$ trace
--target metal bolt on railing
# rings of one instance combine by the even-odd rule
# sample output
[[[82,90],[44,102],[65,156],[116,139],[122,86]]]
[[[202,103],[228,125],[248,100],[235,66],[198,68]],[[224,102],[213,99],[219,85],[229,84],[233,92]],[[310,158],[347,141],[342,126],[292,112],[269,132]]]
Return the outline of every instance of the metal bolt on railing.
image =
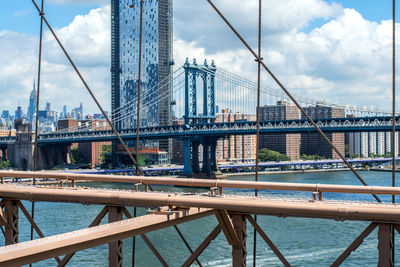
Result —
[[[139,186],[143,184],[141,183],[135,183],[134,186],[134,191],[137,192],[139,191]]]
[[[215,191],[219,188],[215,187],[211,187],[210,190],[210,196],[215,196]]]
[[[312,196],[313,200],[314,201],[318,201],[316,200],[321,201],[323,200],[322,193],[323,192],[313,192]],[[318,200],[317,198],[318,195]]]

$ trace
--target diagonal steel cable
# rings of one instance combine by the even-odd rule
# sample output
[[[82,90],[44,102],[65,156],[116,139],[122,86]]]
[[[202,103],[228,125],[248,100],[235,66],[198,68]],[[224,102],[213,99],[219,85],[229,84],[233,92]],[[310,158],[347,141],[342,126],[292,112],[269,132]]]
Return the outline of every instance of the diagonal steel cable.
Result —
[[[395,50],[395,0],[393,0],[392,3],[392,143],[392,187],[395,187],[395,176],[396,164],[395,141],[395,133],[396,127],[395,129],[396,124],[395,103]],[[394,265],[395,259],[395,236],[394,227],[392,224],[391,228],[392,242],[392,261]],[[393,194],[392,198],[392,202],[394,205],[395,201],[395,197]]]
[[[34,162],[33,171],[37,171],[38,151],[38,141],[39,119],[39,115],[38,117],[39,109],[40,92],[41,76],[41,68],[42,54],[43,32],[43,17],[41,17],[40,24],[40,34],[39,47],[38,70],[37,84],[36,107],[35,128],[34,151]],[[32,201],[31,208],[31,217],[33,221],[34,219],[35,203],[36,202]],[[41,1],[41,5],[40,14],[42,15],[44,11],[44,0]],[[31,223],[30,235],[30,239],[33,240],[33,224]],[[33,179],[33,185],[37,184],[36,183],[36,179],[34,177]],[[32,264],[29,265],[32,266]]]
[[[65,55],[72,66],[84,85],[87,90],[105,118],[125,150],[130,158],[134,165],[138,166],[138,164],[131,154],[128,148],[109,118],[105,112],[95,96],[85,80],[77,67],[74,62],[71,58],[61,42],[51,26],[47,20],[45,16],[40,10],[35,0],[32,0],[32,2],[39,13],[39,14],[49,29],[52,34]],[[138,167],[141,173],[142,174],[140,167]]]
[[[256,156],[255,169],[256,167],[255,174],[255,181],[258,182],[258,177],[259,169],[258,171],[259,147],[260,122],[260,102],[261,80],[261,67],[260,60],[256,60],[257,64],[257,95],[256,118]],[[259,0],[259,4],[258,8],[259,13],[258,20],[258,58],[261,59],[261,14],[262,16],[261,7],[261,0]],[[256,267],[256,262],[257,242],[257,234],[256,229],[253,229],[253,267]],[[259,190],[255,189],[255,197],[259,196],[258,195],[258,191]],[[257,222],[257,216],[255,213],[254,218],[255,222]]]
[[[243,44],[268,73],[278,85],[286,94],[293,102],[302,113],[307,119],[314,127],[317,131],[326,141],[337,154],[354,174],[364,186],[368,185],[364,180],[355,170],[342,154],[323,132],[314,121],[305,111],[297,101],[283,85],[279,80],[266,65],[263,61],[255,52],[237,31],[230,23],[220,11],[213,3],[211,0],[206,0],[216,12],[228,26],[239,39]],[[382,202],[376,194],[372,194],[375,199],[379,202]]]

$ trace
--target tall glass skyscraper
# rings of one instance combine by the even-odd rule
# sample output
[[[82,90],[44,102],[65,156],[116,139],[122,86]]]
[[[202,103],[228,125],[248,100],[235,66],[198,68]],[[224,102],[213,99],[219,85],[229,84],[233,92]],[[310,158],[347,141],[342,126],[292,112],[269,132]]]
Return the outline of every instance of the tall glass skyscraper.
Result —
[[[33,84],[33,89],[30,94],[28,109],[27,116],[30,123],[32,123],[34,114],[35,114],[36,110],[36,103],[37,95],[36,91],[35,82]]]
[[[161,125],[167,125],[171,123],[171,87],[168,78],[172,71],[172,0],[145,0],[143,8],[142,68],[141,83],[141,106],[140,123],[141,127]],[[111,11],[112,45],[111,49],[112,117],[116,121],[115,126],[120,129],[136,128],[136,100],[138,93],[138,81],[140,14],[140,0],[111,0]],[[168,142],[159,142],[160,150],[169,151]]]

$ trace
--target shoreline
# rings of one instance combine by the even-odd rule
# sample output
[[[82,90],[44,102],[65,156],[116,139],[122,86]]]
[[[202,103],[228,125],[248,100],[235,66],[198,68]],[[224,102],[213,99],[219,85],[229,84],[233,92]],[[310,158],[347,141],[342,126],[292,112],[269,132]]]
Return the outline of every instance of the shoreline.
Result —
[[[350,171],[350,169],[348,168],[333,168],[331,169],[323,169],[303,170],[297,170],[277,171],[263,171],[259,172],[259,174],[264,175],[283,174],[287,174],[304,173],[325,172],[344,171]],[[240,176],[251,175],[255,175],[255,172],[243,172],[239,173],[223,173],[226,174],[228,176]],[[367,170],[369,169],[359,168],[353,168],[356,170]]]
[[[297,170],[275,171],[262,171],[258,173],[261,175],[275,175],[286,174],[307,173],[328,172],[347,171],[351,170],[348,168],[333,168],[329,169],[314,169],[300,170],[302,169]],[[67,187],[71,187],[71,180],[36,180],[36,185],[54,185],[54,187],[61,187],[65,186]],[[242,172],[238,173],[222,173],[228,177],[247,176],[255,175],[255,172]],[[13,183],[32,184],[32,179],[24,179],[20,181],[8,180],[8,179],[4,181],[7,183]],[[379,171],[391,171],[391,169],[373,169],[355,168],[355,170]],[[174,175],[167,175],[164,177],[170,177],[187,179],[185,177]],[[74,183],[90,183],[94,181],[89,181],[79,180]]]

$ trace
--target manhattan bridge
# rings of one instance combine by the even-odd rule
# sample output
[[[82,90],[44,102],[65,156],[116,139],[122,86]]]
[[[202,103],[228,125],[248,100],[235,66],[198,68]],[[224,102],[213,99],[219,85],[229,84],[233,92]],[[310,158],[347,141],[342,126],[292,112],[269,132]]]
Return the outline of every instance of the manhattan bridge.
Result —
[[[234,135],[256,135],[256,126],[255,113],[257,90],[257,83],[238,75],[217,67],[213,60],[209,65],[206,59],[203,64],[198,64],[195,58],[192,63],[187,59],[184,65],[176,70],[154,87],[161,88],[172,85],[172,94],[165,93],[158,95],[158,90],[151,89],[144,93],[142,98],[153,99],[140,107],[139,138],[143,140],[157,140],[169,138],[179,139],[184,142],[185,155],[184,174],[191,175],[193,171],[200,172],[198,155],[200,145],[204,150],[202,155],[209,155],[203,159],[203,170],[208,173],[212,171],[217,171],[216,152],[217,140]],[[350,105],[340,105],[296,95],[296,99],[304,106],[323,106],[343,111],[344,116],[339,118],[331,118],[319,119],[315,122],[325,132],[390,132],[392,125],[392,119],[388,112]],[[107,130],[106,122],[102,123],[89,121],[75,126],[53,132],[38,135],[38,143],[43,146],[52,146],[69,145],[73,143],[88,142],[118,141],[117,137],[112,130]],[[117,109],[113,112],[112,123],[119,126],[119,133],[125,141],[135,140],[137,135],[136,127],[137,123],[137,94],[131,100]],[[268,120],[260,121],[260,134],[310,133],[316,131],[314,127],[309,121],[299,117],[291,120]],[[179,125],[166,125],[150,124],[148,119],[157,108],[167,97],[174,108],[174,117],[183,118],[183,124]],[[278,100],[291,103],[290,98],[277,88],[264,86],[261,89],[261,106],[269,105],[274,106]],[[224,122],[217,121],[217,108],[228,110],[232,114],[239,114],[248,119]],[[0,147],[4,148],[16,141],[16,137],[0,137]],[[397,128],[400,123],[397,118],[396,122]]]

